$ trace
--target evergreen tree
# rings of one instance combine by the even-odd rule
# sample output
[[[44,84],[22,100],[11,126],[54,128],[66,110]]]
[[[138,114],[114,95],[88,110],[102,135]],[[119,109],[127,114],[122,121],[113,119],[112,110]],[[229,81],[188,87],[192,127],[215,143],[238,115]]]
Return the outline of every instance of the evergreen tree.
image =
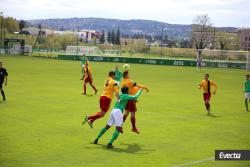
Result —
[[[116,40],[115,32],[113,28],[111,35],[111,40],[112,44],[115,44]]]
[[[103,29],[102,34],[100,40],[100,44],[104,44],[105,42],[105,33]]]
[[[114,42],[118,45],[120,45],[120,31],[119,27],[118,27],[116,35],[116,42]]]
[[[111,43],[112,41],[111,34],[112,33],[108,32],[108,38],[107,36],[108,43]]]
[[[22,19],[19,23],[19,28],[21,32],[23,28],[26,27],[26,22],[23,20]]]

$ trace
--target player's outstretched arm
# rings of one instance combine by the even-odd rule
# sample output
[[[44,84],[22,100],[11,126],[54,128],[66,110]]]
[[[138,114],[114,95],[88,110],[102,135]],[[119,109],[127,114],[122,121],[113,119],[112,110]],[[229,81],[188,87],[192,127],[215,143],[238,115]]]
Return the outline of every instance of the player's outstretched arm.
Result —
[[[81,79],[82,81],[85,77],[85,74],[84,74]]]
[[[198,89],[201,89],[203,87],[203,83],[202,82],[198,85]]]
[[[137,99],[141,94],[143,90],[144,89],[140,89],[135,95],[128,95],[124,98],[127,100],[137,100]]]
[[[214,86],[214,90],[213,94],[216,94],[217,90],[218,87],[216,83],[212,81],[209,81],[212,83],[210,84]]]
[[[8,79],[7,78],[8,74],[6,70],[5,71],[5,86],[7,86],[7,81]]]
[[[148,86],[147,88],[146,86],[139,84],[137,84],[137,87],[145,90],[148,92],[149,92]]]

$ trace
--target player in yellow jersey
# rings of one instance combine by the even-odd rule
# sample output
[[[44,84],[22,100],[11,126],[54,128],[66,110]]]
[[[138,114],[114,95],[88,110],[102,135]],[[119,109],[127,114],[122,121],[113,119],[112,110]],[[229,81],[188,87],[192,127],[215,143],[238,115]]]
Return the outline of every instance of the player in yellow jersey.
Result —
[[[118,85],[114,79],[115,77],[115,72],[110,70],[108,78],[105,80],[104,85],[104,90],[100,98],[99,102],[101,111],[91,116],[86,116],[83,122],[81,123],[83,124],[87,122],[90,126],[92,129],[92,125],[94,121],[100,118],[105,116],[105,115],[108,111],[109,110],[113,95],[114,92],[118,101],[119,99],[119,90]]]
[[[205,76],[204,81],[203,79],[199,85],[199,88],[202,89],[203,89],[203,97],[205,104],[208,114],[209,115],[211,111],[210,109],[210,105],[211,93],[213,87],[213,94],[216,94],[217,88],[217,84],[214,82],[210,80],[209,79],[209,74],[205,74]]]
[[[84,82],[83,89],[83,95],[86,95],[86,86],[88,82],[93,89],[94,89],[95,93],[96,94],[97,94],[97,90],[98,91],[93,84],[92,71],[89,65],[89,63],[87,60],[86,63],[84,67],[84,74],[81,80],[85,81]]]
[[[129,74],[128,71],[124,71],[123,73],[123,77],[124,79],[121,84],[121,87],[128,87],[129,89],[129,95],[135,95],[138,91],[139,89],[143,89],[147,91],[148,93],[149,89],[147,87],[137,83],[133,81],[129,78]],[[129,100],[125,108],[125,113],[123,117],[123,119],[124,123],[126,119],[129,114],[130,113],[131,113],[131,117],[132,131],[138,134],[140,133],[136,126],[136,121],[135,112],[137,111],[136,102],[138,101],[133,100]]]

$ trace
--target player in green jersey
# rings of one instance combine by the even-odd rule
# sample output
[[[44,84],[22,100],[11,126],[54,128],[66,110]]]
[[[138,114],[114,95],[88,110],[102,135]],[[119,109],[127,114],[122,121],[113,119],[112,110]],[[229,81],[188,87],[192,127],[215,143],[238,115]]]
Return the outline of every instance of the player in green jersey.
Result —
[[[248,112],[249,111],[248,108],[248,103],[250,99],[250,76],[248,73],[246,76],[245,87],[245,91],[244,89],[245,95],[245,103],[246,111]]]
[[[119,87],[120,83],[122,77],[122,73],[119,69],[118,65],[117,64],[114,71],[115,73],[115,79]]]
[[[108,148],[113,148],[113,143],[118,137],[120,133],[123,133],[122,127],[123,121],[123,112],[128,100],[135,100],[141,95],[142,91],[142,89],[138,91],[138,93],[133,96],[129,95],[128,94],[128,87],[122,87],[120,95],[120,101],[116,101],[114,107],[114,108],[111,113],[110,116],[109,120],[107,124],[99,133],[97,137],[94,141],[94,144],[97,144],[99,139],[100,139],[105,132],[113,125],[117,126],[116,127],[116,129],[111,139],[107,145]]]
[[[86,56],[84,55],[83,55],[80,60],[81,66],[82,72],[81,70],[81,75],[85,74],[84,73],[84,68],[86,64],[87,62],[88,64],[88,60]]]

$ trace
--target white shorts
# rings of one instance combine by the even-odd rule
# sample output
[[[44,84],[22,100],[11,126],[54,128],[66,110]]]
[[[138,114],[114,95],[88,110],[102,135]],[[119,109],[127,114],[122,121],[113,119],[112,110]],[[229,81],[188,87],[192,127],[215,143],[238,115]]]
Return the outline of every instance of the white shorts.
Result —
[[[119,109],[113,109],[111,112],[110,117],[107,124],[110,126],[115,125],[117,127],[122,127],[123,121],[123,115],[121,110]]]
[[[250,92],[245,92],[245,98],[250,99]]]

